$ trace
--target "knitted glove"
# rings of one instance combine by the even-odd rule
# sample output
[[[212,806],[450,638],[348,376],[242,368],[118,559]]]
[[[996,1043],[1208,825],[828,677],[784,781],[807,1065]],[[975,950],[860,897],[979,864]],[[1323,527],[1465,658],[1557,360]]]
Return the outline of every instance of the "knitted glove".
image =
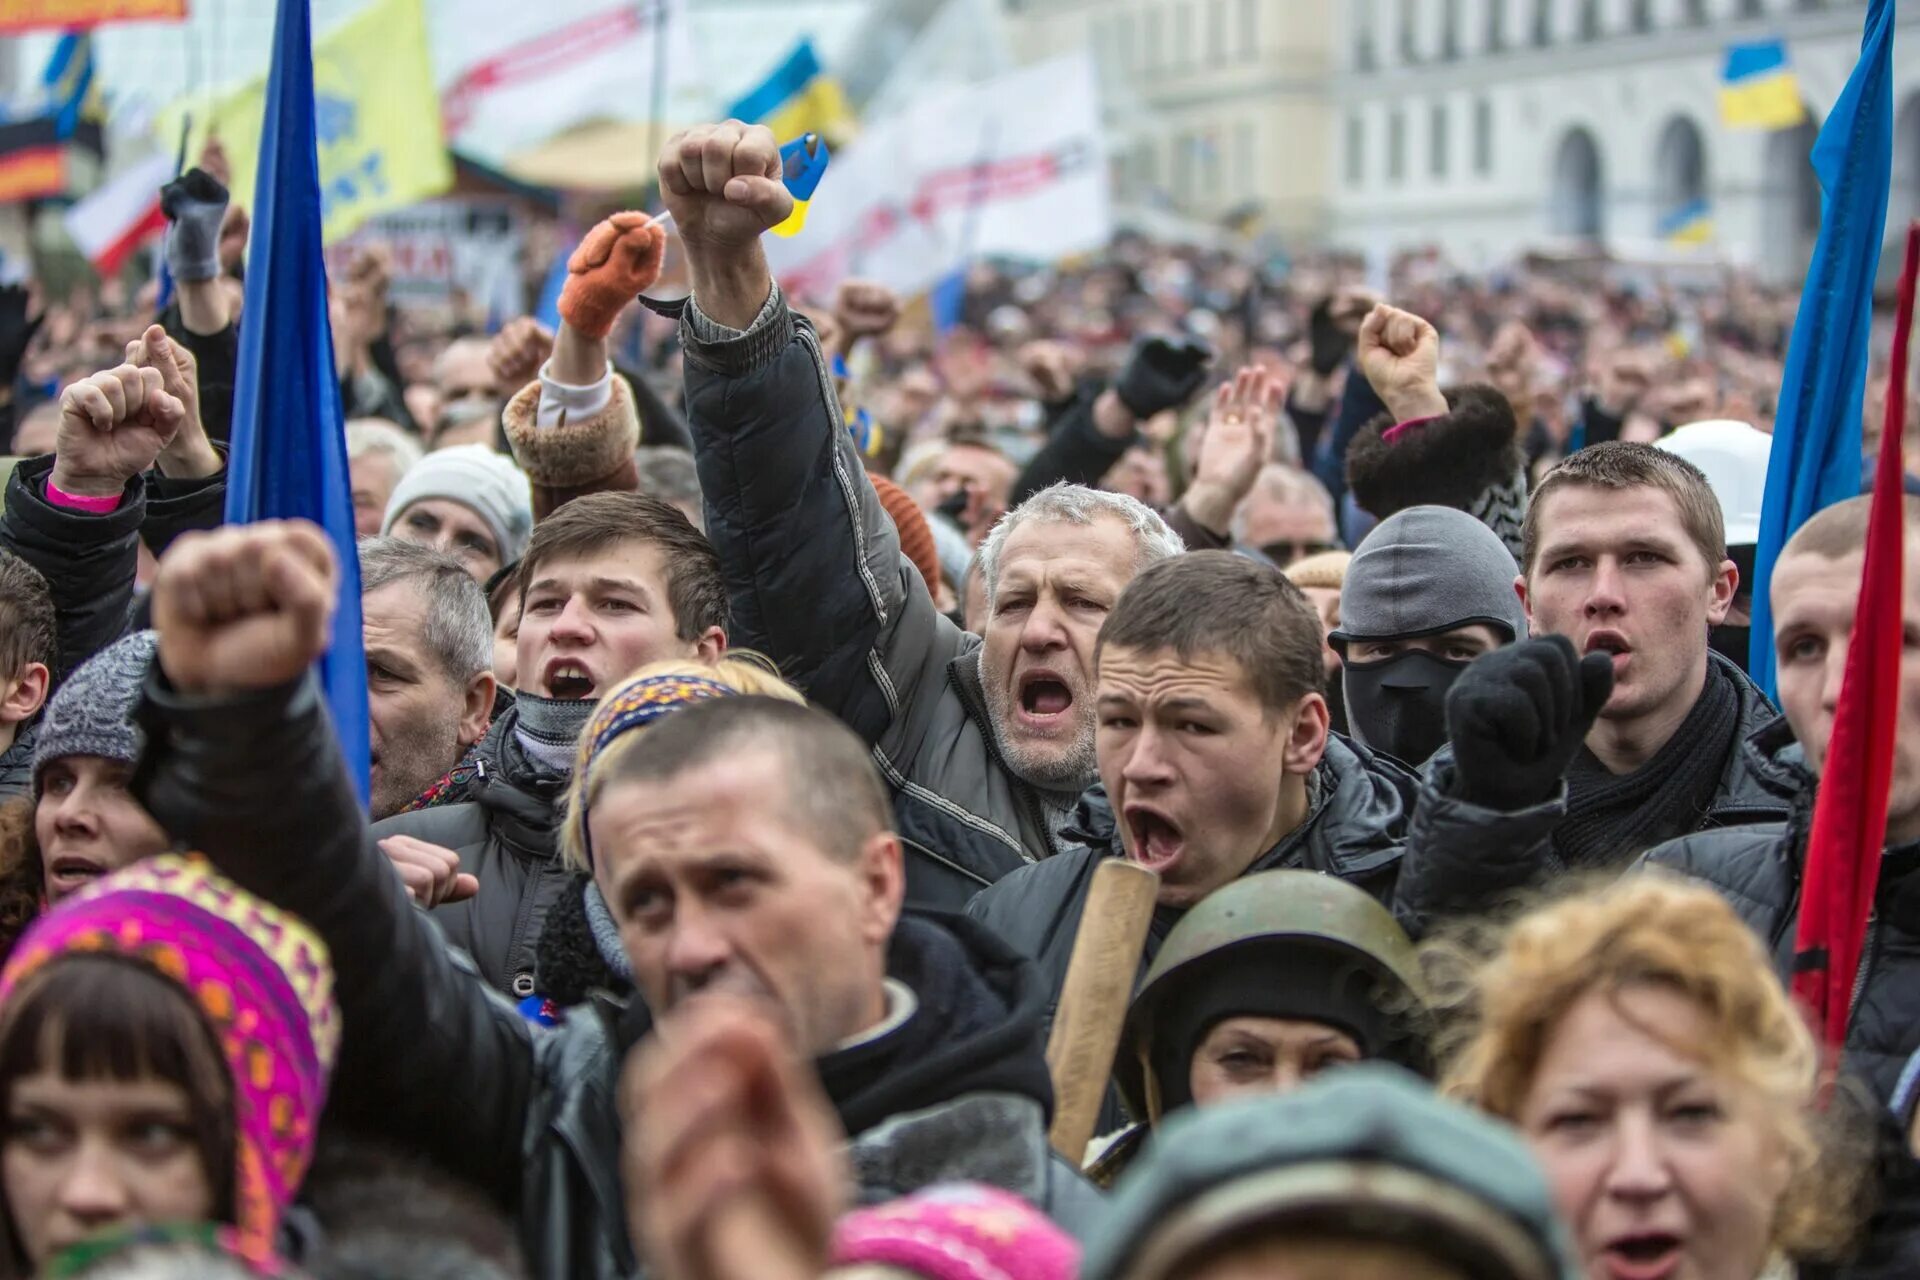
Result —
[[[1194,338],[1170,338],[1155,336],[1137,342],[1114,387],[1121,401],[1134,417],[1144,419],[1166,409],[1180,407],[1189,401],[1203,382],[1214,353],[1206,343]]]
[[[1322,377],[1330,376],[1345,360],[1354,347],[1356,339],[1354,334],[1345,330],[1334,321],[1332,314],[1333,299],[1325,298],[1316,303],[1310,312],[1308,331],[1310,350],[1309,364],[1316,374]]]
[[[557,305],[561,318],[577,332],[591,339],[605,339],[621,311],[659,278],[665,245],[665,231],[644,212],[623,212],[614,214],[591,229],[568,260],[569,275]]]
[[[164,246],[169,269],[177,281],[194,282],[217,278],[221,273],[219,250],[220,230],[230,197],[227,188],[203,169],[194,167],[161,188],[162,209],[170,224]]]
[[[1461,799],[1496,811],[1513,812],[1550,799],[1613,688],[1611,656],[1598,652],[1579,659],[1569,639],[1554,635],[1524,640],[1481,656],[1460,673],[1446,697],[1446,716],[1456,764],[1453,792]]]
[[[30,295],[26,285],[12,284],[0,287],[0,386],[11,387],[23,362],[27,348],[45,320],[45,312],[30,318],[28,314]]]

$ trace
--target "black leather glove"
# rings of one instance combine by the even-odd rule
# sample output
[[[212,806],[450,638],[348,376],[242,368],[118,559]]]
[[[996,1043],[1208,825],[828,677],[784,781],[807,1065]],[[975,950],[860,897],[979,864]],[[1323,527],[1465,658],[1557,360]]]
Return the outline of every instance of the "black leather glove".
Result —
[[[1568,639],[1555,635],[1523,640],[1475,659],[1456,679],[1446,698],[1446,718],[1455,756],[1454,794],[1465,801],[1508,813],[1549,800],[1609,696],[1614,682],[1610,655],[1596,652],[1581,660]]]
[[[1310,348],[1309,364],[1316,374],[1323,378],[1331,375],[1347,358],[1356,343],[1356,334],[1348,331],[1335,322],[1332,315],[1333,298],[1323,298],[1310,310],[1308,332]]]
[[[170,224],[165,247],[169,268],[179,281],[201,281],[215,279],[220,275],[219,244],[220,230],[229,201],[228,189],[204,170],[195,167],[161,187],[162,209]]]
[[[29,290],[25,285],[11,284],[0,288],[0,386],[10,387],[17,376],[28,346],[44,321],[46,313],[29,318]]]
[[[1164,410],[1185,405],[1200,388],[1214,353],[1206,343],[1191,337],[1172,338],[1155,336],[1138,340],[1113,388],[1133,417],[1144,419]]]

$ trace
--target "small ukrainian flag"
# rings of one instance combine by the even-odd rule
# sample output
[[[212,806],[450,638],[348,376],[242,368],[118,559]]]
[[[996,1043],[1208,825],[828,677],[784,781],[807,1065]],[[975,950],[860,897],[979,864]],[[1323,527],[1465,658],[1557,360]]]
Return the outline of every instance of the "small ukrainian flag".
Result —
[[[775,234],[787,239],[798,235],[805,225],[809,203],[831,159],[826,142],[816,134],[809,134],[782,145],[780,152],[782,163],[782,181],[796,202],[789,217],[770,229]]]
[[[1711,207],[1706,199],[1698,199],[1678,207],[1660,219],[1657,228],[1660,238],[1668,244],[1680,246],[1697,246],[1713,240],[1714,230]]]
[[[1796,127],[1807,117],[1795,74],[1789,62],[1784,41],[1777,39],[1728,46],[1720,91],[1721,120],[1729,128],[1778,130]]]
[[[850,135],[855,120],[839,80],[825,73],[810,40],[803,37],[785,60],[759,85],[732,104],[728,116],[745,122],[766,124],[777,137],[793,137],[808,133],[821,133],[841,143]]]

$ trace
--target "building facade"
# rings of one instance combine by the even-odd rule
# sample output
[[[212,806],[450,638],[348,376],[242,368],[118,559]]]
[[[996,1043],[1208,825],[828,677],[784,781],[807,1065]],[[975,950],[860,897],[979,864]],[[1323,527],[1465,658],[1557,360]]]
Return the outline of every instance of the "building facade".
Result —
[[[1346,0],[1339,7],[1331,82],[1335,167],[1330,193],[1334,242],[1364,252],[1437,244],[1463,265],[1480,266],[1510,258],[1520,247],[1596,243],[1628,256],[1666,253],[1662,233],[1681,209],[1704,207],[1712,237],[1693,253],[1753,267],[1766,277],[1785,282],[1802,274],[1818,227],[1820,194],[1807,159],[1818,125],[1837,98],[1857,58],[1867,0]],[[1730,129],[1721,124],[1717,93],[1729,43],[1783,38],[1808,112],[1805,124],[1773,133]],[[1920,60],[1911,53],[1920,37],[1920,4],[1899,4],[1895,66],[1896,165],[1889,240],[1920,210]]]
[[[1333,135],[1330,92],[1335,0],[1005,0],[1009,47],[1022,63],[1081,48],[1091,49],[1098,67],[1118,207],[1162,208],[1212,220],[1242,210],[1257,211],[1264,226],[1295,238],[1318,239],[1327,235]]]

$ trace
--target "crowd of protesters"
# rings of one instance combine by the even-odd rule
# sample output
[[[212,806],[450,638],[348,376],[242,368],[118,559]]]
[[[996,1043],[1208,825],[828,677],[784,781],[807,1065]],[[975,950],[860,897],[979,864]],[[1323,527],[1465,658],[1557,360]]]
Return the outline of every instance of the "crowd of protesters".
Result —
[[[1886,846],[1842,1055],[1828,1061],[1788,993],[1805,855],[1863,572],[1867,498],[1828,507],[1793,535],[1771,577],[1779,706],[1746,675],[1750,588],[1773,405],[1795,299],[1729,276],[1671,286],[1615,264],[1536,262],[1473,278],[1414,256],[1370,294],[1350,262],[1264,260],[1123,238],[1094,259],[1036,271],[975,267],[958,313],[933,318],[870,283],[791,299],[770,276],[759,238],[791,211],[772,134],[730,122],[676,135],[659,160],[663,222],[618,212],[580,238],[553,330],[522,316],[489,333],[452,331],[390,306],[382,259],[364,253],[331,286],[352,488],[372,755],[363,806],[315,676],[339,601],[340,549],[303,521],[222,526],[247,226],[214,152],[164,191],[172,293],[0,291],[0,358],[12,444],[0,538],[0,1275],[959,1280],[1738,1280],[1915,1275],[1920,1252],[1920,589],[1911,588]],[[1093,1068],[1048,1048],[1103,866],[1117,858],[1157,875],[1128,1003],[1105,1012],[1118,1049]],[[1099,1109],[1092,1141],[1062,1142],[1054,1123],[1069,1093]],[[1872,370],[1866,448],[1905,372]],[[660,301],[669,248],[688,297]]]

